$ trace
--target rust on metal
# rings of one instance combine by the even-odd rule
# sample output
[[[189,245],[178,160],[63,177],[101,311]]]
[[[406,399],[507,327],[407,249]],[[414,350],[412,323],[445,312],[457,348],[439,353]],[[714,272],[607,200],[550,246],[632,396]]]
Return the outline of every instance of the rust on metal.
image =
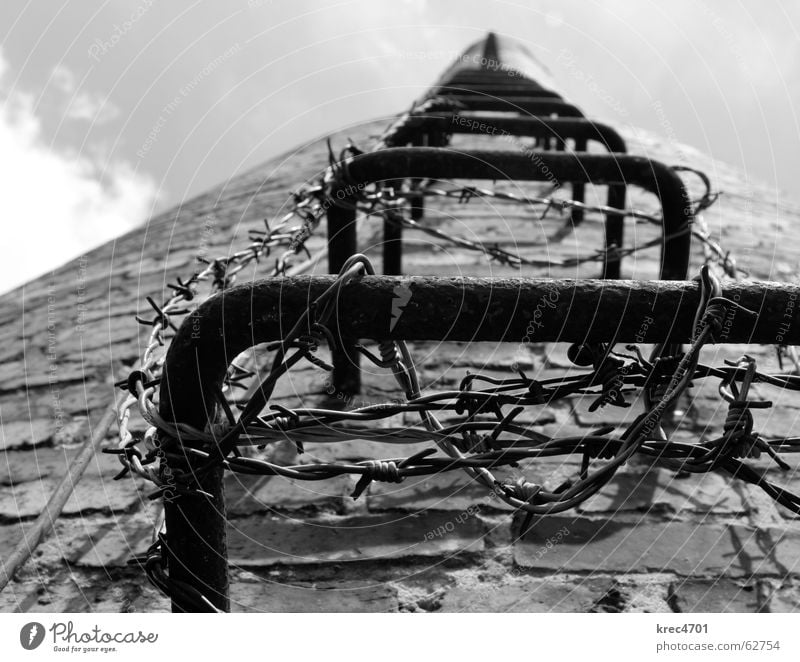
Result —
[[[518,343],[532,334],[536,341],[628,343],[689,342],[694,334],[694,314],[700,300],[700,285],[693,281],[559,280],[519,278],[456,278],[367,276],[342,288],[337,305],[348,313],[339,317],[336,330],[345,337],[378,340],[397,338],[415,341],[486,341]],[[162,416],[202,428],[214,407],[215,389],[221,384],[231,359],[254,344],[280,339],[312,302],[337,280],[333,275],[266,279],[232,288],[205,301],[181,326],[168,351],[161,388]],[[724,287],[723,296],[758,314],[756,319],[737,313],[737,307],[728,311],[718,342],[737,343],[774,343],[786,310],[792,308],[800,292],[800,286],[772,283],[732,283]],[[398,322],[390,329],[392,305],[400,283],[412,293]],[[794,325],[781,337],[784,344],[800,345],[800,325]]]

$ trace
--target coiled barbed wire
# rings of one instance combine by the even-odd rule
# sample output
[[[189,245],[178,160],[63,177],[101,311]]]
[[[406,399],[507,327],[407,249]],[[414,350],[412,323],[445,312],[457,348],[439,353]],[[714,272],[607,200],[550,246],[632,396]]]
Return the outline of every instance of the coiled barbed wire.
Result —
[[[373,481],[401,482],[408,477],[463,470],[509,504],[532,515],[556,513],[575,507],[599,491],[634,453],[650,457],[677,471],[720,471],[757,485],[785,507],[800,513],[800,498],[769,482],[743,462],[767,452],[782,468],[787,466],[777,453],[800,451],[800,438],[765,439],[754,432],[751,409],[770,405],[749,400],[746,384],[757,382],[800,391],[800,376],[759,374],[752,362],[716,368],[698,363],[699,348],[712,337],[722,310],[734,303],[708,293],[713,278],[704,270],[704,296],[698,311],[696,339],[685,353],[649,363],[638,353],[633,357],[610,351],[585,374],[542,380],[529,379],[523,372],[509,380],[470,374],[457,390],[422,395],[414,363],[404,342],[388,341],[379,344],[379,357],[365,347],[357,348],[380,368],[390,369],[405,394],[405,400],[342,411],[319,408],[287,408],[274,405],[265,413],[275,381],[304,359],[323,371],[331,368],[315,352],[331,338],[326,325],[331,322],[333,292],[372,268],[365,256],[354,256],[344,267],[335,287],[327,292],[285,338],[267,347],[277,354],[268,373],[262,375],[233,363],[225,380],[228,393],[217,398],[225,414],[202,431],[161,419],[156,402],[166,346],[179,318],[189,313],[202,282],[210,282],[210,294],[228,288],[246,265],[281,249],[269,276],[288,274],[297,255],[303,252],[313,261],[305,246],[330,206],[351,204],[328,196],[333,183],[347,180],[346,157],[361,152],[350,143],[336,159],[331,149],[329,168],[323,176],[294,195],[292,208],[280,221],[250,234],[251,245],[229,257],[206,260],[204,269],[168,285],[173,294],[160,305],[147,298],[155,317],[138,321],[153,327],[141,360],[123,386],[130,392],[119,410],[120,438],[116,450],[123,467],[120,476],[132,471],[162,488],[154,496],[163,495],[162,461],[190,459],[201,468],[219,464],[234,472],[317,480],[345,474],[359,476],[352,496],[357,499]],[[605,259],[610,251],[620,257],[664,243],[663,237],[636,247],[602,249],[585,258],[558,261],[530,258],[491,244],[454,236],[410,219],[402,206],[422,196],[458,199],[462,204],[479,197],[544,209],[542,216],[575,208],[600,214],[609,213],[661,225],[661,217],[633,209],[621,210],[547,196],[524,196],[493,189],[417,182],[407,190],[380,185],[357,189],[350,198],[361,215],[382,217],[510,266],[568,266]],[[513,421],[522,410],[572,397],[594,395],[596,407],[627,405],[624,394],[650,387],[648,408],[619,435],[607,427],[579,436],[554,438]],[[717,378],[729,396],[729,415],[719,439],[693,444],[668,440],[659,427],[661,416],[694,379]],[[338,442],[351,439],[369,439],[397,445],[430,441],[435,446],[408,457],[367,460],[359,462],[310,462],[286,466],[237,453],[240,446],[262,446],[289,439],[302,456],[305,444]],[[583,457],[579,475],[551,491],[522,477],[507,483],[493,477],[492,470],[539,458],[574,454]],[[202,610],[211,604],[188,587],[172,586],[164,572],[163,535],[148,552],[145,565],[157,585],[193,601]],[[716,264],[731,278],[743,273],[731,256],[713,241],[701,219],[687,229],[702,242],[707,265]],[[375,423],[400,413],[415,413],[421,418],[419,426],[379,427]],[[175,476],[178,498],[202,498],[188,472]],[[136,406],[149,426],[140,438],[129,430],[131,407]],[[199,442],[199,448],[183,448],[180,457],[161,442],[177,436]],[[696,217],[716,199],[704,174],[684,168],[699,175],[706,185],[706,193],[695,204]],[[246,391],[238,420],[228,403],[237,387]],[[450,417],[444,424],[437,419],[440,413]]]
[[[789,375],[761,375],[751,363],[714,368],[698,364],[698,351],[713,335],[723,307],[738,307],[738,303],[716,296],[718,287],[706,292],[707,283],[716,281],[705,266],[701,283],[704,292],[698,312],[697,336],[687,351],[682,355],[660,397],[619,436],[611,436],[609,430],[577,437],[553,438],[513,421],[522,409],[567,397],[601,392],[599,406],[627,406],[622,396],[623,387],[644,386],[650,373],[636,358],[611,352],[601,359],[594,359],[594,370],[582,375],[538,381],[523,376],[507,380],[494,380],[487,388],[475,390],[474,383],[480,376],[470,376],[467,389],[422,396],[413,361],[403,341],[381,342],[380,356],[365,352],[378,366],[390,369],[406,395],[406,403],[372,405],[347,412],[312,408],[289,409],[274,404],[272,413],[263,414],[276,380],[273,374],[283,374],[309,351],[302,347],[289,356],[287,349],[301,330],[311,322],[322,325],[331,321],[334,293],[360,275],[375,273],[366,257],[358,254],[347,261],[338,280],[320,297],[286,337],[270,372],[233,426],[197,431],[187,426],[168,423],[153,414],[152,391],[144,390],[148,416],[163,435],[201,442],[216,449],[190,448],[184,450],[204,469],[219,463],[231,471],[313,480],[349,473],[361,476],[362,487],[372,480],[400,481],[406,477],[462,469],[491,489],[500,488],[499,496],[513,506],[538,515],[564,511],[584,501],[610,480],[617,468],[635,452],[681,461],[694,471],[722,469],[738,477],[737,460],[742,454],[743,433],[740,423],[726,425],[722,438],[703,445],[675,444],[656,435],[661,417],[692,381],[717,375],[731,391],[734,414],[747,396],[747,388],[754,380],[800,391],[800,377]],[[434,457],[432,452],[403,458],[347,463],[315,463],[283,466],[261,459],[230,455],[237,445],[262,445],[288,439],[302,449],[306,443],[339,441],[358,438],[373,439],[396,444],[433,442],[447,457]],[[517,492],[495,478],[490,470],[528,459],[574,453],[607,457],[607,464],[595,473],[585,475],[562,492],[537,491],[534,499],[520,500]],[[350,423],[373,423],[401,412],[416,412],[423,425],[404,428],[361,427]],[[190,493],[198,469],[174,477]],[[765,442],[784,451],[795,448],[794,440],[787,438]],[[463,419],[445,426],[436,416],[446,411]],[[782,500],[787,506],[800,511],[800,501],[793,497]],[[178,453],[166,453],[167,459],[178,459]],[[741,380],[743,393],[736,391],[736,382]],[[609,459],[609,449],[616,449]]]

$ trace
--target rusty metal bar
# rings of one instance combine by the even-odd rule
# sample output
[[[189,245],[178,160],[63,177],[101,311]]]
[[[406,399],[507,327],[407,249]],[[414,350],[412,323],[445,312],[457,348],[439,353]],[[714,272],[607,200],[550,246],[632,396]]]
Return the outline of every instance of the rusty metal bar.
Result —
[[[328,269],[330,273],[338,273],[346,260],[358,251],[357,242],[356,211],[352,207],[332,205],[327,212],[328,252]],[[355,340],[348,338],[341,338],[341,351],[334,353],[332,381],[339,394],[345,397],[359,392],[360,386],[360,355],[354,348]],[[343,200],[351,201],[350,195],[342,195]]]
[[[432,95],[439,96],[477,95],[512,99],[522,97],[528,97],[545,98],[559,100],[563,98],[557,93],[539,89],[531,85],[508,83],[506,81],[515,79],[508,77],[505,82],[494,78],[493,80],[485,79],[473,83],[468,81],[452,81],[435,89]]]
[[[534,341],[632,343],[690,342],[694,331],[694,316],[701,297],[698,281],[641,281],[586,279],[481,278],[365,276],[343,287],[338,296],[339,316],[336,323],[349,337],[377,340],[392,338],[414,341],[486,341],[519,343],[533,335]],[[230,361],[239,353],[256,344],[277,340],[292,326],[309,305],[335,282],[336,275],[271,278],[236,286],[207,300],[183,323],[168,350],[160,397],[162,415],[202,428],[207,413],[214,410],[215,389],[221,385]],[[793,314],[800,292],[800,285],[766,282],[731,282],[723,285],[723,296],[759,314],[755,316],[740,314],[733,306],[725,317],[716,342],[800,345],[800,324],[787,323],[787,311]],[[399,319],[391,326],[393,300],[400,284],[412,293]]]
[[[514,72],[505,70],[495,71],[478,71],[474,70],[459,73],[446,80],[439,81],[432,89],[428,96],[436,96],[440,90],[455,87],[471,89],[477,86],[494,87],[498,88],[513,87],[528,90],[528,96],[562,98],[558,91],[546,88],[537,82],[524,76],[514,75]]]
[[[383,242],[382,246],[383,262],[383,273],[386,275],[402,275],[402,224],[388,212],[384,219],[383,226]]]
[[[230,610],[226,526],[226,515],[224,495],[223,470],[221,466],[209,470],[197,478],[197,487],[209,496],[164,498],[165,522],[167,533],[164,549],[170,581],[194,587],[219,610],[226,611]],[[177,593],[172,596],[172,613],[188,613],[200,610],[196,603],[182,594]],[[186,469],[188,462],[179,463],[173,460],[163,460],[170,471]],[[182,447],[177,443],[173,449],[179,453]],[[162,415],[170,408],[162,406]]]
[[[447,133],[488,133],[495,131],[490,135],[505,134],[517,136],[542,137],[559,137],[600,142],[609,152],[626,153],[626,143],[620,134],[611,126],[582,118],[576,118],[524,116],[500,116],[479,114],[463,115],[456,113],[426,113],[418,115],[411,115],[390,134],[385,140],[387,146],[404,146],[411,142],[418,134],[429,135]]]
[[[573,182],[572,189],[573,199],[585,202],[585,184],[582,182]],[[571,221],[574,225],[578,225],[584,220],[584,210],[579,208],[575,208],[571,210]],[[578,153],[587,151],[587,140],[582,137],[575,139],[574,151]],[[606,260],[603,270],[605,277],[619,278],[619,273],[613,276],[608,274],[608,268],[609,266]],[[616,260],[617,272],[619,268],[619,260]],[[611,191],[609,186],[608,196],[611,196]],[[606,247],[610,246],[606,240]]]
[[[335,324],[346,337],[379,340],[394,338],[422,341],[497,341],[517,343],[532,341],[635,343],[689,342],[694,332],[694,315],[700,300],[700,284],[693,281],[638,281],[405,277],[365,276],[344,286],[337,295],[340,313]],[[211,297],[184,321],[168,349],[160,387],[159,410],[163,418],[203,429],[217,406],[217,396],[231,360],[252,345],[280,339],[315,300],[335,282],[336,276],[269,278],[235,287]],[[221,470],[201,478],[201,488],[211,492],[212,499],[188,498],[166,503],[170,578],[192,585],[223,609],[228,607],[224,503]],[[725,284],[722,295],[759,315],[742,315],[733,306],[725,316],[717,342],[800,344],[800,324],[792,324],[800,287],[783,283],[734,283]],[[392,308],[396,290],[400,283],[412,293],[398,321],[391,327]],[[173,609],[186,612],[192,607],[175,599]]]
[[[452,95],[452,100],[462,104],[467,111],[493,111],[512,112],[524,115],[535,116],[584,117],[582,111],[576,106],[559,99],[544,97],[518,97],[511,99],[504,99],[491,96],[471,95]]]

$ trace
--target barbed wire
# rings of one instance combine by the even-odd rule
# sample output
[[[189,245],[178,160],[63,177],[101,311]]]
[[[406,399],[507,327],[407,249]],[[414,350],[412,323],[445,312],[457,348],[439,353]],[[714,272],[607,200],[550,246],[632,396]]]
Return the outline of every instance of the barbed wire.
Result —
[[[592,372],[541,381],[524,376],[502,381],[470,374],[459,390],[422,396],[413,360],[404,341],[388,341],[380,344],[381,357],[361,349],[376,365],[391,370],[406,396],[406,403],[374,405],[346,412],[313,408],[289,409],[273,404],[271,414],[263,414],[278,380],[330,336],[322,330],[335,312],[335,295],[346,283],[374,271],[367,257],[359,254],[347,261],[338,280],[314,301],[276,348],[272,368],[232,426],[213,426],[203,431],[162,420],[153,401],[153,388],[136,383],[145,418],[167,436],[209,444],[209,449],[182,447],[181,453],[166,453],[166,459],[178,459],[187,455],[201,464],[173,476],[189,495],[199,474],[218,463],[233,471],[314,481],[347,473],[361,476],[353,496],[358,497],[372,479],[399,482],[406,477],[462,469],[491,489],[512,506],[536,515],[560,512],[583,502],[609,481],[615,470],[635,452],[690,466],[693,471],[720,469],[759,485],[786,506],[800,513],[800,500],[770,484],[755,480],[738,461],[765,452],[782,464],[777,452],[800,450],[800,439],[788,438],[766,440],[753,433],[751,408],[770,407],[770,403],[747,400],[749,384],[756,382],[800,391],[800,377],[793,375],[769,375],[756,372],[754,359],[745,356],[734,365],[718,368],[698,364],[698,351],[713,334],[719,332],[727,311],[736,309],[743,314],[755,314],[722,297],[720,284],[707,266],[703,266],[701,303],[697,315],[697,336],[685,354],[653,364],[639,354],[620,354],[601,344],[578,349],[579,363],[591,362]],[[546,405],[568,396],[594,395],[593,406],[628,406],[625,387],[651,387],[666,383],[661,396],[617,438],[607,430],[578,437],[552,438],[513,422],[526,407]],[[447,457],[432,457],[433,448],[409,457],[351,463],[315,463],[283,466],[262,459],[230,455],[238,445],[263,445],[287,439],[302,453],[304,443],[345,441],[351,439],[368,439],[397,444],[433,442]],[[722,396],[728,400],[730,412],[723,434],[717,439],[693,445],[665,440],[659,423],[664,413],[694,380],[711,377],[720,379]],[[540,457],[575,453],[608,460],[608,464],[596,473],[582,477],[563,492],[545,492],[537,485],[536,497],[520,499],[519,487],[498,481],[489,470]],[[422,426],[398,428],[351,426],[348,422],[376,422],[408,411],[420,415]],[[436,416],[445,411],[459,420],[444,426]],[[488,380],[488,389],[473,389],[473,383]]]
[[[533,207],[545,207],[537,221],[543,221],[551,211],[557,211],[564,219],[566,210],[578,209],[592,213],[630,218],[663,227],[663,219],[660,215],[648,213],[634,208],[620,209],[604,205],[591,205],[570,199],[547,196],[524,195],[487,187],[465,186],[439,181],[405,191],[390,187],[383,187],[373,193],[365,193],[354,207],[366,215],[378,215],[402,226],[434,237],[449,245],[482,253],[490,259],[512,267],[528,266],[554,268],[572,267],[591,262],[602,262],[611,258],[617,260],[660,245],[687,232],[691,233],[703,246],[705,262],[719,264],[725,274],[734,278],[748,273],[737,266],[729,251],[724,251],[718,242],[713,240],[700,213],[711,206],[721,194],[712,192],[710,182],[703,172],[684,166],[673,166],[675,171],[688,171],[699,175],[707,188],[702,197],[692,202],[694,221],[683,230],[629,247],[613,246],[597,249],[590,256],[557,260],[528,257],[501,247],[498,241],[488,243],[456,235],[418,222],[398,212],[397,202],[412,202],[420,196],[425,197],[455,199],[463,205],[474,199],[487,199]]]
[[[250,245],[229,257],[205,261],[204,269],[168,285],[173,293],[160,304],[146,298],[155,316],[136,320],[152,327],[141,359],[121,386],[130,393],[119,408],[119,440],[114,450],[123,466],[118,478],[132,471],[158,487],[152,498],[163,496],[168,487],[179,498],[204,498],[196,478],[218,464],[233,472],[315,481],[348,474],[358,478],[352,496],[357,499],[373,481],[403,482],[406,478],[462,470],[508,504],[530,516],[562,512],[579,505],[598,492],[635,453],[649,457],[675,471],[721,471],[757,486],[790,510],[800,513],[800,497],[768,481],[746,462],[764,453],[786,469],[780,453],[800,451],[800,437],[765,438],[755,432],[752,410],[772,405],[749,397],[752,383],[800,391],[800,375],[760,373],[749,355],[720,368],[699,364],[699,350],[719,331],[727,310],[753,314],[723,296],[711,264],[733,279],[744,273],[712,237],[699,214],[717,199],[706,176],[694,170],[706,186],[705,194],[693,203],[696,221],[685,230],[702,242],[706,264],[701,273],[702,299],[697,311],[695,339],[685,352],[646,360],[634,345],[623,354],[602,343],[570,349],[587,372],[542,380],[531,379],[522,372],[508,380],[468,373],[458,389],[422,394],[415,364],[405,341],[379,342],[379,355],[360,345],[358,350],[379,367],[389,370],[406,396],[402,402],[380,403],[346,411],[308,407],[288,408],[269,403],[278,381],[303,360],[325,371],[332,368],[317,354],[321,346],[334,344],[328,327],[336,324],[338,292],[350,281],[375,272],[365,255],[350,257],[333,285],[309,307],[284,338],[266,346],[274,355],[266,368],[250,369],[232,362],[219,400],[220,411],[203,431],[159,416],[157,396],[167,345],[178,319],[190,313],[198,298],[200,283],[209,282],[209,294],[227,289],[246,265],[279,253],[266,275],[279,276],[298,272],[318,260],[305,247],[329,207],[353,205],[363,217],[378,216],[510,266],[566,266],[624,256],[663,244],[664,236],[635,247],[601,249],[587,257],[552,261],[522,256],[498,245],[459,237],[413,220],[399,210],[421,196],[469,202],[473,197],[544,208],[540,221],[554,210],[561,214],[574,207],[597,214],[612,214],[663,226],[662,217],[634,209],[617,209],[548,196],[531,196],[486,188],[419,181],[407,190],[382,184],[351,188],[347,201],[335,198],[334,187],[347,182],[345,160],[361,151],[350,142],[336,159],[329,145],[329,167],[320,178],[294,194],[290,210],[280,220],[250,233]],[[609,425],[579,436],[551,437],[517,421],[526,409],[547,406],[565,398],[592,397],[590,408],[630,405],[628,400],[644,391],[646,409],[618,434]],[[729,412],[721,435],[695,444],[670,440],[661,427],[661,418],[694,381],[717,378]],[[434,446],[411,456],[353,462],[325,462],[305,452],[305,444],[332,443],[361,438],[399,446],[424,442]],[[523,478],[498,480],[493,471],[502,468],[524,469],[524,464],[540,457],[580,455],[581,471],[552,490]],[[132,562],[142,564],[154,584],[169,595],[177,596],[205,611],[214,606],[193,588],[168,579],[164,536],[159,532],[145,556]],[[312,461],[287,466],[242,454],[239,449],[250,446],[264,447],[287,440]],[[192,466],[171,476],[178,484],[165,485],[161,475],[162,462],[187,463]],[[419,415],[419,425],[381,427],[382,422],[401,413]],[[141,436],[129,429],[134,405],[149,426]],[[177,453],[162,441],[177,438],[194,442]],[[231,405],[245,392],[237,419]],[[293,265],[300,252],[308,257],[303,264]]]
[[[419,194],[447,198],[457,197],[464,204],[474,197],[489,197],[518,204],[546,206],[542,218],[552,209],[562,211],[575,207],[602,214],[613,213],[661,225],[660,217],[633,209],[618,209],[552,197],[525,196],[486,188],[426,186],[414,191],[404,191],[382,184],[367,187],[352,185],[348,187],[348,200],[337,197],[331,190],[334,185],[347,181],[346,157],[364,153],[350,141],[337,157],[329,144],[329,167],[319,179],[293,194],[291,210],[271,226],[265,219],[265,230],[250,230],[250,244],[242,250],[229,256],[212,259],[198,258],[207,266],[183,280],[179,277],[167,286],[173,293],[159,305],[150,297],[145,298],[155,314],[150,319],[137,316],[138,323],[153,327],[131,377],[119,384],[131,393],[119,406],[119,441],[115,450],[123,465],[122,476],[131,471],[156,483],[158,471],[153,462],[143,463],[144,456],[136,448],[142,440],[150,447],[154,442],[154,425],[149,428],[142,439],[137,439],[129,430],[131,408],[138,403],[140,412],[144,416],[147,409],[144,396],[137,391],[135,379],[140,377],[146,392],[153,393],[161,373],[165,352],[158,353],[166,344],[166,334],[176,330],[175,320],[189,314],[201,283],[210,282],[209,294],[222,291],[234,283],[237,274],[251,263],[270,256],[274,249],[283,248],[266,276],[285,275],[294,257],[304,251],[308,258],[295,272],[318,260],[307,251],[305,244],[331,206],[353,206],[367,216],[377,215],[462,248],[479,252],[491,259],[510,266],[565,267],[606,260],[612,255],[619,258],[660,245],[670,237],[660,237],[635,247],[598,249],[591,256],[561,260],[545,260],[526,257],[503,248],[496,242],[489,244],[453,235],[415,221],[402,213],[396,204]],[[233,363],[226,381],[227,387],[251,376],[250,372]],[[708,253],[728,264],[730,257],[700,231]],[[710,193],[710,184],[706,177],[707,192],[696,204],[696,209],[705,208],[717,198]],[[430,100],[431,107],[440,109],[439,100]],[[294,218],[300,219],[300,225],[288,226]],[[157,415],[150,407],[149,415],[153,421]],[[384,136],[378,145],[387,142]]]
[[[120,476],[132,471],[161,486],[158,468],[155,461],[159,448],[155,438],[158,428],[174,434],[189,434],[200,441],[213,442],[217,438],[214,430],[207,432],[193,430],[182,424],[173,425],[160,418],[153,400],[165,356],[156,356],[156,350],[165,345],[165,335],[170,329],[175,330],[174,317],[189,314],[186,304],[193,300],[199,283],[210,279],[212,292],[224,290],[234,282],[235,274],[279,245],[288,245],[271,270],[271,275],[285,274],[289,259],[305,248],[305,242],[311,235],[332,202],[326,195],[325,183],[338,180],[342,173],[335,170],[345,157],[344,151],[337,162],[331,151],[329,172],[317,183],[294,195],[294,207],[273,228],[265,221],[266,230],[251,232],[251,243],[247,248],[227,258],[206,261],[207,267],[184,281],[178,278],[175,284],[168,284],[174,294],[159,306],[150,297],[146,298],[156,315],[151,319],[136,318],[139,322],[153,327],[139,368],[122,384],[131,394],[120,407],[120,441],[115,450],[124,466]],[[462,187],[458,189],[425,188],[422,193],[442,197],[453,197],[457,194],[462,201],[475,197],[491,197],[523,204],[542,204],[546,206],[545,213],[551,208],[566,209],[575,203],[584,209],[606,213],[611,211],[656,223],[661,222],[658,217],[633,210],[615,210],[602,206],[596,207],[550,197],[537,198],[472,187]],[[404,226],[426,232],[462,247],[480,251],[490,257],[517,266],[521,264],[554,265],[552,261],[529,260],[499,248],[452,236],[433,228],[427,228],[408,218],[400,217]],[[361,211],[389,216],[398,219],[396,203],[404,195],[389,187],[379,187],[375,192],[360,190],[355,203]],[[130,409],[137,403],[140,413],[150,425],[142,439],[136,439],[129,430]],[[229,387],[235,387],[254,374],[233,363],[227,382]],[[604,251],[599,251],[591,257],[561,262],[560,266],[604,258]],[[713,200],[707,178],[707,193],[696,205],[697,209],[707,207]],[[664,238],[658,239],[620,253],[627,254],[662,243]],[[315,347],[304,347],[295,362],[303,357],[312,360]],[[244,439],[259,439],[256,433],[265,433],[257,427],[246,431]],[[708,242],[707,256],[721,255],[721,249]],[[288,229],[286,223],[299,216],[303,222],[299,225]],[[142,454],[137,447],[142,440],[148,453]],[[345,151],[360,153],[351,143]]]

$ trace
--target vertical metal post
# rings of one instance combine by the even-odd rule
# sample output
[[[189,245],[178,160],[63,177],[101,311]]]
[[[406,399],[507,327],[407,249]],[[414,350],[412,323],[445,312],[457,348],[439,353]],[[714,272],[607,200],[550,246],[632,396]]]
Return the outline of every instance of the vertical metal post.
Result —
[[[411,204],[410,215],[412,220],[417,221],[421,220],[424,216],[425,206],[424,208],[425,202],[424,195],[420,194],[410,198],[410,206]],[[428,146],[430,141],[427,133],[417,134],[412,142],[412,146]],[[447,140],[433,143],[443,145],[447,144]],[[410,181],[413,183],[413,179]]]
[[[403,248],[402,244],[403,230],[401,223],[393,222],[389,213],[383,222],[383,273],[387,275],[402,275],[402,260]],[[418,221],[424,216],[424,195],[416,194],[408,198],[411,220]],[[427,133],[417,133],[410,142],[412,146],[426,146],[429,142]],[[394,186],[399,189],[403,185],[403,180],[394,181]],[[408,183],[414,183],[413,178]]]
[[[354,208],[332,205],[327,211],[328,245],[328,257],[329,273],[337,274],[348,258],[357,253],[356,212]],[[332,376],[333,387],[337,393],[347,396],[357,394],[360,390],[360,365],[359,355],[355,348],[357,339],[340,337],[337,329],[332,329],[337,343],[332,358],[333,371]],[[344,203],[349,205],[350,200],[344,199]]]
[[[202,472],[195,471],[197,460],[192,460],[186,450],[193,442],[168,436],[160,432],[157,439],[161,466],[161,477],[166,487],[164,498],[166,536],[164,552],[170,580],[193,588],[220,610],[230,611],[227,550],[227,526],[222,465]],[[161,380],[159,396],[159,415],[166,420],[182,422],[202,430],[216,411],[216,401],[198,403],[188,385],[197,374],[198,351],[193,344],[220,334],[207,331],[201,332],[197,318],[184,320],[184,326],[189,323],[194,334],[186,343],[174,338],[167,355]],[[177,590],[172,594],[172,611],[176,613],[207,611],[196,599]],[[176,490],[176,475],[188,473],[194,480],[193,486],[206,493],[193,496],[181,494]],[[185,350],[185,345],[192,345],[192,371],[173,360]]]
[[[424,216],[425,209],[424,204],[424,196],[422,193],[418,193],[409,198],[410,204],[410,215],[412,220],[417,221],[421,220]]]
[[[574,182],[572,185],[572,197],[575,201],[583,203],[585,200],[585,184],[582,182]],[[573,225],[577,226],[584,220],[584,209],[573,208],[571,211],[571,220]],[[576,138],[574,152],[585,152],[587,148],[587,140],[584,138]]]
[[[621,249],[624,236],[624,216],[620,214],[614,214],[608,213],[606,217],[605,227],[606,231],[605,243],[606,249],[615,246]],[[607,202],[608,206],[618,209],[624,209],[626,202],[626,185],[609,185]],[[607,251],[603,264],[603,278],[610,279],[619,279],[621,275],[621,259],[616,255],[610,255]]]
[[[209,600],[215,607],[226,612],[230,610],[225,505],[224,497],[223,468],[219,466],[210,470],[199,479],[199,488],[212,496],[170,496],[168,492],[165,499],[166,549],[167,565],[170,579],[193,587]],[[172,599],[172,612],[177,613],[195,612],[201,610],[197,604],[177,592]],[[173,470],[186,468],[179,466],[172,462],[167,464]]]
[[[400,221],[402,212],[399,210],[388,210],[384,217],[383,224],[383,271],[384,275],[402,275],[402,238],[403,230]]]

